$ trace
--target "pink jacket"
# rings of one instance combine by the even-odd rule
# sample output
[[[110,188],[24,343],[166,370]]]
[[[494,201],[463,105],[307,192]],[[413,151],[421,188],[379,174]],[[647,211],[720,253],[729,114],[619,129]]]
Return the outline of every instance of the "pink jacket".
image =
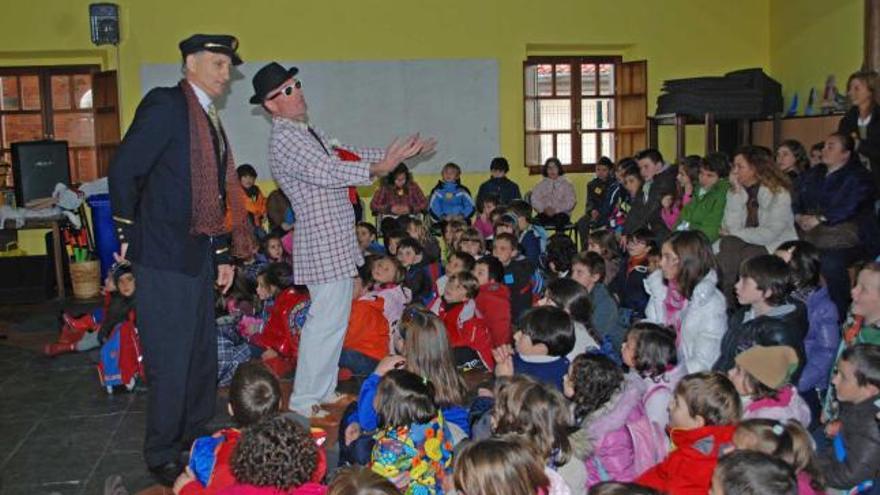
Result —
[[[220,492],[219,495],[326,495],[327,489],[325,486],[315,483],[310,482],[286,491],[272,487],[261,487],[245,484],[236,484]]]
[[[783,422],[793,418],[803,425],[810,425],[811,415],[809,407],[796,391],[794,385],[789,385],[778,391],[776,399],[770,398],[764,398],[753,402],[749,397],[741,397],[743,404],[743,415],[742,419],[761,418],[777,420]]]
[[[546,208],[551,207],[559,213],[563,213],[570,214],[576,204],[576,194],[573,186],[564,176],[556,179],[545,178],[534,187],[531,192],[530,203],[537,212],[543,212]]]

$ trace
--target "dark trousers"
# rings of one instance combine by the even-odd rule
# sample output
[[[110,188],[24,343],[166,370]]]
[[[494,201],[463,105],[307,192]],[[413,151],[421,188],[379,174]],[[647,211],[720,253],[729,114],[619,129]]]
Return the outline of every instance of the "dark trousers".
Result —
[[[148,466],[157,466],[177,460],[184,443],[206,433],[203,428],[213,418],[216,400],[217,360],[217,334],[213,305],[215,272],[211,256],[207,255],[200,273],[196,276],[139,265],[134,266],[137,283],[136,300],[137,321],[143,352],[148,388],[144,457]]]
[[[537,214],[534,219],[534,223],[539,225],[561,229],[570,223],[570,216],[565,213],[557,213],[552,216],[547,215],[543,213]]]

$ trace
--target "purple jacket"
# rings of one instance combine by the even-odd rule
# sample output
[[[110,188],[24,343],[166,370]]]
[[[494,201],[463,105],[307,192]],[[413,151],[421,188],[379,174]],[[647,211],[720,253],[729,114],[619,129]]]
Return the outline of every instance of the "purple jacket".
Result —
[[[585,459],[588,476],[587,485],[591,486],[608,479],[624,482],[632,481],[637,475],[635,468],[635,456],[633,440],[625,425],[645,415],[641,401],[645,391],[645,383],[638,376],[627,376],[621,389],[603,406],[584,419],[582,428],[571,436],[575,458]]]
[[[807,315],[809,324],[807,334],[804,340],[806,362],[797,385],[798,391],[804,392],[814,389],[825,390],[828,386],[828,382],[831,370],[840,341],[840,328],[838,322],[838,311],[830,296],[826,287],[820,287],[808,294],[804,302],[807,308]]]

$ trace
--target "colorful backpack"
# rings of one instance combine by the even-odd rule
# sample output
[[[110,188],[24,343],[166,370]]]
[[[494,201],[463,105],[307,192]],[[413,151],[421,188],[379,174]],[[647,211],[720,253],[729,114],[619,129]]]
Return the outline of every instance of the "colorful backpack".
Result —
[[[637,477],[663,460],[668,452],[668,439],[660,426],[650,420],[645,411],[644,406],[640,404],[636,412],[631,415],[626,427],[633,442],[634,464],[634,470]]]
[[[145,380],[142,353],[138,333],[133,321],[130,319],[116,325],[113,329],[109,337],[100,350],[100,359],[97,366],[99,378],[103,387],[112,395],[115,386],[123,386],[130,391],[134,388],[137,379]]]

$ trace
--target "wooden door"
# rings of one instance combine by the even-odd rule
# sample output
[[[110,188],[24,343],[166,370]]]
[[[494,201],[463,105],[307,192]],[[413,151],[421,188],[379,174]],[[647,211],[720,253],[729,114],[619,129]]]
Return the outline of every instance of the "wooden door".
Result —
[[[615,89],[616,115],[616,156],[618,160],[624,157],[632,156],[637,152],[647,147],[648,140],[647,117],[647,60],[620,63],[616,68]]]
[[[92,77],[95,146],[97,167],[97,177],[106,177],[110,162],[120,142],[120,129],[117,84],[117,75],[116,71],[95,72]]]

